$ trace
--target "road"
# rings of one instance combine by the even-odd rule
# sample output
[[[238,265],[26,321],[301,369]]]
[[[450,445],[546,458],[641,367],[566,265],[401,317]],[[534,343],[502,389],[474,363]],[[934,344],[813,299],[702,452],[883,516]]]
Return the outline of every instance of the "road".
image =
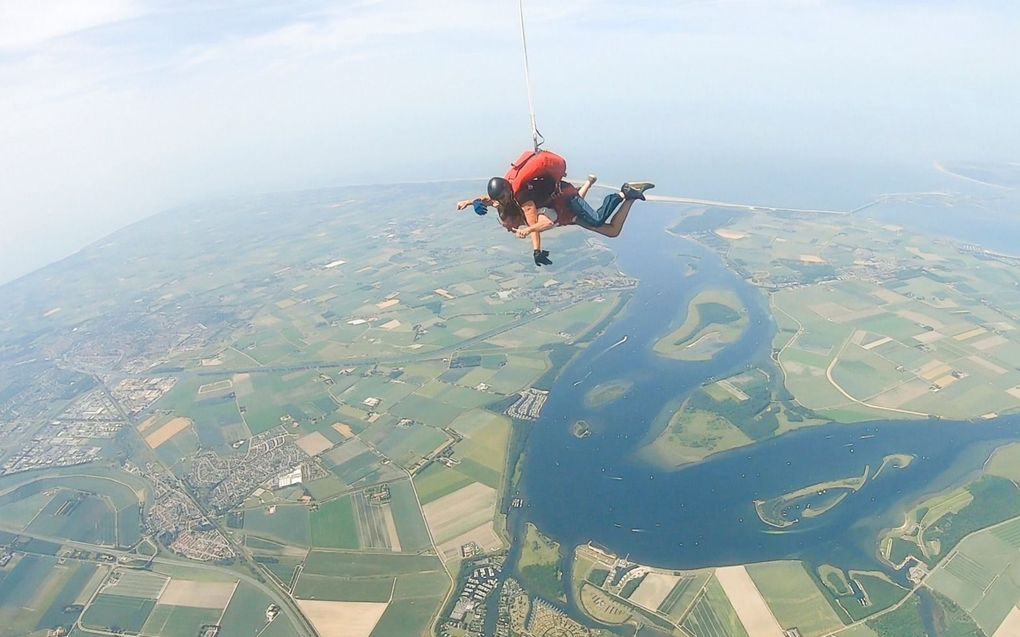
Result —
[[[288,603],[283,603],[280,599],[280,594],[268,585],[242,572],[224,567],[196,562],[183,559],[155,557],[150,560],[154,563],[216,572],[245,582],[257,588],[280,605],[284,612],[292,621],[302,637],[318,637],[314,630],[301,630],[305,621],[302,615]],[[98,545],[68,540],[65,538],[21,530],[17,527],[13,527],[0,522],[0,529],[17,535],[54,543],[81,550],[113,555],[119,558],[144,559],[144,557],[125,551],[112,548],[108,546]],[[110,563],[97,560],[77,560],[93,563],[110,565]],[[288,594],[287,600],[292,601]]]
[[[294,625],[299,631],[299,637],[317,637],[317,632],[298,607],[288,592],[281,590],[274,585],[271,587],[251,577],[242,576],[251,583],[257,583],[258,587],[277,603],[291,619]],[[261,572],[246,550],[219,526],[204,507],[182,488],[181,493],[193,503],[220,532],[237,555],[239,560],[255,573]],[[102,390],[124,420],[131,431],[143,447],[147,446],[137,428],[137,420],[130,417],[100,378],[96,375],[95,379]],[[175,483],[179,483],[175,475],[163,463],[158,457],[152,454],[161,469],[168,474]],[[222,569],[195,562],[185,561],[189,565],[193,564],[197,567]],[[165,558],[155,558],[155,562],[163,562]]]

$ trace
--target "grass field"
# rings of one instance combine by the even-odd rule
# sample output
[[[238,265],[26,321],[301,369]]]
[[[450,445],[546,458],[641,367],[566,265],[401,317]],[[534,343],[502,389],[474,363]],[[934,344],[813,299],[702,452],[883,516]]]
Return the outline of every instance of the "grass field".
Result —
[[[1020,520],[1015,520],[992,529],[978,532],[960,543],[955,554],[938,565],[927,581],[928,586],[946,597],[972,615],[982,630],[991,635],[1005,618],[1020,597]]]
[[[398,429],[393,426],[378,434],[379,440],[372,441],[384,455],[403,467],[410,467],[444,443],[449,438],[443,431],[429,426],[415,425],[406,429]]]
[[[311,512],[311,540],[313,546],[325,548],[358,549],[361,547],[358,536],[353,506],[351,497],[348,496],[320,504],[318,511]]]
[[[375,554],[320,551],[316,550],[310,553],[306,562],[304,571],[311,574],[344,577],[386,576],[442,570],[438,558],[430,556],[399,554]]]
[[[392,635],[413,635],[426,634],[428,627],[433,616],[443,599],[442,595],[435,595],[412,598],[397,599],[389,605],[372,632],[370,637],[388,637]]]
[[[407,552],[416,552],[431,546],[431,542],[426,525],[409,479],[390,484],[391,501],[390,505],[400,542],[402,551]]]
[[[672,467],[699,461],[716,452],[750,444],[754,441],[724,417],[712,412],[687,408],[686,402],[673,415],[663,431],[652,443],[641,450],[641,456],[659,466]]]
[[[984,467],[987,474],[999,476],[1016,482],[1020,482],[1020,443],[1013,443],[999,448],[992,455]]]
[[[251,637],[259,633],[266,624],[265,611],[267,607],[273,600],[253,586],[242,582],[239,586],[225,612],[218,637]],[[292,624],[286,614],[282,614],[274,620],[274,630],[262,633],[262,637],[269,635],[284,637],[296,634]]]
[[[302,599],[316,600],[360,602],[389,602],[396,580],[393,576],[383,577],[342,578],[302,573],[293,592],[295,596]]]
[[[804,564],[797,562],[772,562],[749,565],[747,571],[782,627],[797,626],[804,637],[813,637],[826,635],[844,625],[805,569]]]
[[[64,612],[64,609],[76,603],[78,597],[82,595],[90,581],[98,571],[98,566],[85,564],[62,567],[72,572],[44,613],[37,623],[37,628],[52,628],[58,626],[71,626],[80,615],[80,611]]]
[[[457,471],[439,463],[433,463],[423,471],[414,476],[414,480],[417,491],[423,505],[456,491],[471,483],[472,479]]]
[[[144,571],[125,569],[120,569],[112,573],[103,589],[104,593],[122,597],[134,597],[155,600],[164,589],[169,578],[161,574]]]
[[[6,571],[0,571],[0,634],[9,635],[22,635],[28,633],[36,627],[38,621],[42,619],[60,596],[62,590],[74,576],[74,566],[58,566],[52,558],[26,555],[13,568],[9,565]]]
[[[712,570],[702,570],[685,574],[659,606],[658,611],[667,615],[674,621],[680,621],[700,595],[702,590],[711,578]]]
[[[32,522],[27,529],[31,532],[56,537],[62,537],[81,542],[111,546],[116,545],[117,531],[117,523],[116,512],[102,499],[74,491],[61,490],[46,506]]]
[[[303,564],[304,557],[283,557],[275,555],[267,555],[260,553],[254,553],[253,556],[256,561],[271,572],[285,589],[289,589],[296,571],[297,567]]]
[[[695,602],[693,606],[681,623],[682,627],[690,634],[699,637],[748,637],[748,633],[744,628],[724,592],[716,579],[712,577]]]
[[[155,605],[155,600],[137,597],[127,597],[102,593],[85,610],[81,618],[81,622],[84,627],[114,632],[123,631],[137,634],[143,627]]]
[[[141,632],[147,635],[157,635],[161,637],[196,637],[199,633],[199,629],[204,625],[216,624],[222,612],[218,610],[158,604],[153,609]]]
[[[779,291],[772,296],[778,315],[789,315],[795,334],[778,334],[775,346],[782,349],[779,360],[786,374],[787,386],[803,405],[843,419],[914,417],[930,414],[959,419],[974,418],[990,412],[1000,413],[1020,409],[1020,396],[1008,392],[1020,382],[1020,373],[1007,363],[1019,343],[1013,332],[1004,332],[1007,336],[992,336],[990,330],[993,325],[1011,325],[1011,318],[979,305],[980,294],[964,292],[965,286],[949,286],[929,276],[907,277],[880,285],[859,280],[831,282]],[[975,273],[988,269],[979,260],[967,265],[947,262],[939,265],[941,280],[973,280]],[[889,247],[890,254],[905,262],[917,259],[916,254],[903,254],[900,248]],[[953,311],[952,307],[981,308],[982,317]],[[934,298],[944,300],[941,308],[929,300]]]
[[[4,519],[22,527],[31,521],[33,530],[49,535],[61,536],[80,541],[131,547],[139,541],[140,503],[151,499],[150,488],[143,480],[125,473],[97,466],[52,469],[44,476],[14,474],[0,479],[0,490],[11,490],[0,498],[0,511]],[[78,504],[54,515],[67,500],[75,498],[75,494],[81,494]],[[31,510],[38,506],[34,515]]]
[[[309,514],[308,508],[302,505],[276,505],[274,513],[270,515],[266,508],[249,509],[244,512],[244,532],[276,540],[288,545],[299,546],[309,546],[311,541]]]
[[[48,489],[44,489],[40,483],[33,483],[18,488],[11,492],[0,497],[0,517],[7,526],[23,531],[28,525],[47,505],[57,493]]]

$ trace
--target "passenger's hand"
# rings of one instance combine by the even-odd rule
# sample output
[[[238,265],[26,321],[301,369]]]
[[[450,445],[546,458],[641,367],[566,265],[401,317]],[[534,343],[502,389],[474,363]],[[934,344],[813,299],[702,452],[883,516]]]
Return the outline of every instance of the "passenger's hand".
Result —
[[[543,265],[552,265],[552,261],[548,258],[549,252],[545,250],[534,250],[533,255],[535,264],[540,267]]]
[[[458,210],[462,210],[472,205],[474,200],[464,200],[457,203],[456,208]]]
[[[521,226],[516,229],[515,233],[518,238],[523,239],[527,237],[532,231],[531,226]]]

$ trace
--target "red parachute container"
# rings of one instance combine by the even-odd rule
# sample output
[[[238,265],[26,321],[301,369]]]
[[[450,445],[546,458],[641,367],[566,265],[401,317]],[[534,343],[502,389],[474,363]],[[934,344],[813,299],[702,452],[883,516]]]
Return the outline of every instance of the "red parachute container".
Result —
[[[504,177],[511,183],[515,197],[519,194],[524,185],[533,179],[540,178],[551,179],[557,183],[566,177],[566,162],[564,158],[548,150],[540,150],[536,151],[526,151],[515,161],[511,165],[510,169]]]

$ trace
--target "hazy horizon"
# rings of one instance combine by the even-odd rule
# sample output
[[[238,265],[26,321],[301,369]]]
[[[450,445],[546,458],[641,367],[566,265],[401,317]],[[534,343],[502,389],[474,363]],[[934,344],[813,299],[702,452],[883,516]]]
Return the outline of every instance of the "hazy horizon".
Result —
[[[516,2],[455,2],[440,10],[416,1],[275,4],[224,2],[169,6],[128,0],[50,3],[43,9],[23,0],[0,0],[0,114],[9,124],[0,133],[1,283],[38,269],[130,223],[167,209],[211,198],[359,183],[391,183],[495,174],[530,142]],[[854,184],[799,182],[809,168],[837,173],[846,165],[883,172],[922,172],[941,159],[1015,161],[1020,132],[1012,122],[1020,101],[1010,62],[1019,56],[1020,9],[1006,2],[958,3],[795,1],[776,3],[728,1],[681,3],[667,8],[645,1],[623,9],[601,1],[568,0],[553,7],[525,2],[536,107],[548,147],[566,155],[575,174],[597,172],[608,181],[637,177],[657,179],[677,194],[744,199],[760,193],[769,203],[795,205],[821,194],[852,199]]]

